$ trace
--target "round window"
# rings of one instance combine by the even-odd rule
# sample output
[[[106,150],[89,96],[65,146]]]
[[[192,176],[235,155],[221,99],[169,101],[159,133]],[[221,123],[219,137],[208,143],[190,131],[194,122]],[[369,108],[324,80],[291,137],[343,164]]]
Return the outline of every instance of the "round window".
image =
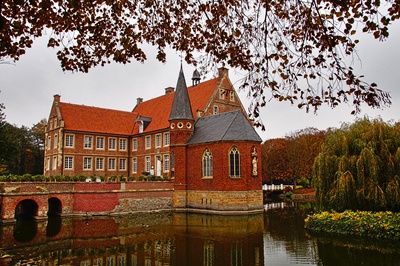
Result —
[[[173,129],[175,128],[175,124],[173,123],[171,123],[170,128]]]
[[[178,128],[182,128],[183,127],[183,123],[181,122],[180,122],[177,124]]]
[[[186,125],[187,128],[190,129],[192,125],[191,124],[189,121]]]

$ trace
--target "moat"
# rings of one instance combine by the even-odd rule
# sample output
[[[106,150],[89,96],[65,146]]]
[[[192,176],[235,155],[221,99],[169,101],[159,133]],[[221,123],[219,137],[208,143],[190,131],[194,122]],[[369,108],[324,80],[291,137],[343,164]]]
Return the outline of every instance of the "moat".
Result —
[[[168,212],[118,216],[114,217],[95,216],[91,215],[71,218],[52,218],[46,221],[20,220],[15,224],[1,225],[0,265],[153,265],[302,265],[400,265],[400,244],[366,239],[355,239],[347,237],[311,235],[304,228],[304,219],[312,210],[312,203],[266,203],[264,213],[259,214],[235,216]]]

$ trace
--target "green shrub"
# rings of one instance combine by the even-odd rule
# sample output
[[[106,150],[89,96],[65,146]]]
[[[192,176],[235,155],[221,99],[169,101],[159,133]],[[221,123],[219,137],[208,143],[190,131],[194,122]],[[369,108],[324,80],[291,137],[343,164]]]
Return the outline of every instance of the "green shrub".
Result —
[[[357,211],[351,211],[347,210],[341,213],[337,212],[327,212],[327,211],[315,214],[305,219],[305,227],[311,231],[349,235],[374,238],[387,239],[400,240],[400,213],[395,213],[387,211],[385,212]]]

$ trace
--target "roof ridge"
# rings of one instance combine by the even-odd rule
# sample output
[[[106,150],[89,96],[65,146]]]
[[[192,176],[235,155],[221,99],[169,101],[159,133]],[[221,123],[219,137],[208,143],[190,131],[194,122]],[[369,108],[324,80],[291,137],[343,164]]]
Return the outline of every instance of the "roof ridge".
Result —
[[[229,124],[222,137],[222,139],[225,139],[225,135],[229,132],[232,126],[232,125],[236,119],[238,115],[238,111],[240,110],[233,110],[235,111],[226,112],[222,114],[227,114],[236,112],[236,113],[233,118]]]
[[[136,112],[130,111],[120,110],[116,109],[101,107],[96,106],[92,106],[81,104],[72,103],[62,102],[57,103],[60,105],[69,105],[81,107],[87,108],[98,109],[110,111],[120,112],[129,113],[134,113]]]

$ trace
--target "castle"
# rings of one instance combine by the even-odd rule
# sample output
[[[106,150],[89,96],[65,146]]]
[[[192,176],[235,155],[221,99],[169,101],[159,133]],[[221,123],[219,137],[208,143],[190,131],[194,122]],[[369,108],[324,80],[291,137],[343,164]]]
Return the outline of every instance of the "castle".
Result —
[[[226,68],[220,68],[218,77],[201,83],[198,71],[194,71],[192,79],[192,86],[187,87],[183,71],[181,66],[176,88],[167,87],[164,95],[145,101],[138,97],[135,108],[130,112],[93,107],[61,102],[61,95],[55,95],[51,109],[46,130],[44,175],[49,176],[65,175],[102,176],[108,178],[112,176],[137,177],[147,174],[164,177],[174,183],[174,195],[173,202],[174,208],[204,209],[220,211],[235,211],[242,210],[249,211],[262,209],[261,149],[260,144],[262,140],[256,132],[247,117],[241,102],[232,85]]]

